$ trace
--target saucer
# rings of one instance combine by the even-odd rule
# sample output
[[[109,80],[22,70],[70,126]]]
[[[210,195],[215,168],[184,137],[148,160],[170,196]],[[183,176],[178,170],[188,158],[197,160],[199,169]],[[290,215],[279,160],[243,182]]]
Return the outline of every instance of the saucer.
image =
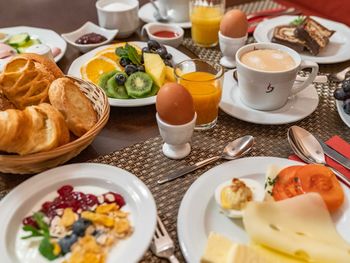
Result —
[[[282,108],[271,111],[261,111],[250,108],[243,103],[240,98],[237,83],[232,76],[233,71],[231,70],[225,73],[223,86],[222,97],[220,104],[220,108],[226,113],[238,119],[252,123],[270,125],[275,125],[291,123],[302,119],[312,114],[317,107],[319,102],[317,91],[313,85],[309,85],[307,88],[295,95],[289,98],[286,104]]]
[[[155,22],[159,22],[155,19],[154,14],[155,10],[151,3],[146,3],[148,4],[144,4],[139,10],[138,15],[140,19],[147,23]],[[190,28],[191,28],[191,23],[190,21],[180,22],[173,22],[169,21],[169,23],[164,23],[167,24],[171,24],[179,26],[185,29]],[[155,2],[157,4],[158,4],[156,0]]]

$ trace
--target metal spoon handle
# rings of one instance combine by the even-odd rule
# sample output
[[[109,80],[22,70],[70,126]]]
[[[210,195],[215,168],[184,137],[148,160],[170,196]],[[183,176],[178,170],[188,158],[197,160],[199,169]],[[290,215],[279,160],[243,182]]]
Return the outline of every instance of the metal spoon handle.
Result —
[[[350,179],[349,179],[344,175],[336,169],[332,167],[327,164],[325,164],[325,166],[332,170],[334,173],[338,178],[340,180],[346,185],[349,187],[350,187]]]
[[[173,180],[183,176],[204,166],[208,164],[216,161],[220,159],[222,157],[220,156],[216,156],[212,157],[196,163],[193,165],[182,168],[170,174],[163,179],[158,180],[158,184],[162,184]]]

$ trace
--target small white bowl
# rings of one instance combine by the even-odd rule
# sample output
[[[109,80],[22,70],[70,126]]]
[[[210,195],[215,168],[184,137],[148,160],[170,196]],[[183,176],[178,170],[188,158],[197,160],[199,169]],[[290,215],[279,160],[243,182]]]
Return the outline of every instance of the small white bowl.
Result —
[[[184,31],[181,27],[174,25],[170,24],[166,24],[154,22],[143,25],[142,32],[146,31],[149,38],[149,39],[154,40],[164,45],[167,45],[172,46],[176,48],[177,47],[182,43],[184,36]],[[178,36],[169,38],[165,37],[160,37],[153,35],[155,33],[160,31],[170,31],[174,32]]]
[[[61,34],[62,37],[71,45],[79,49],[80,52],[85,53],[97,47],[107,44],[113,40],[117,34],[118,33],[118,29],[114,30],[110,30],[102,28],[93,23],[89,21],[88,21],[81,27],[73,32]],[[99,34],[107,38],[105,39],[108,39],[100,43],[94,44],[79,44],[75,43],[76,40],[82,36],[89,33],[94,33]]]

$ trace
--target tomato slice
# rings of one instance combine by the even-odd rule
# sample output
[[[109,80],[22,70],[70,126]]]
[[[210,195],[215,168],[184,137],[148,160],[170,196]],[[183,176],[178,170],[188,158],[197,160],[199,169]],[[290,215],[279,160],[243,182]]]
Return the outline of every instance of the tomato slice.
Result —
[[[282,200],[296,196],[304,193],[303,189],[301,187],[300,181],[298,177],[296,177],[296,173],[302,166],[289,166],[280,171],[275,180],[274,185],[272,190],[272,194],[273,198],[277,201]]]
[[[342,188],[334,173],[328,168],[322,165],[314,164],[310,164],[304,166],[296,171],[295,176],[299,178],[302,189],[306,192],[315,192],[319,193],[322,197],[329,211],[332,212],[336,210],[341,206],[344,201],[344,193]]]

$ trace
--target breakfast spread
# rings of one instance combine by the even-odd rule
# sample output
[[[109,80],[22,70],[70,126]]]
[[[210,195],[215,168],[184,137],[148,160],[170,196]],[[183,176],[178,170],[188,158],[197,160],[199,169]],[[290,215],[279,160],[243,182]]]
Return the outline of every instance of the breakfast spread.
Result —
[[[111,46],[97,53],[95,57],[90,60],[81,67],[81,74],[84,79],[99,85],[106,93],[108,97],[120,99],[133,99],[144,98],[156,95],[160,87],[166,82],[175,81],[172,65],[172,55],[168,53],[166,47],[151,39],[141,51],[139,47],[127,43],[123,43]]]
[[[278,43],[289,46],[299,52],[303,51],[307,51],[316,56],[322,50],[326,47],[329,42],[330,38],[336,31],[328,29],[310,17],[300,17],[295,20],[289,25],[283,25],[275,27],[273,34],[272,41]]]
[[[70,185],[65,185],[58,188],[56,197],[42,203],[38,211],[33,212],[22,220],[21,240],[18,242],[22,249],[21,256],[23,260],[36,254],[38,249],[41,256],[51,261],[58,258],[63,258],[65,263],[93,262],[100,263],[105,263],[108,256],[108,251],[119,241],[127,238],[132,234],[133,230],[129,218],[129,213],[122,210],[125,204],[125,200],[120,194],[113,192],[103,192],[98,195],[88,192],[85,193],[75,189]]]
[[[0,125],[1,129],[0,150],[9,153],[15,153],[23,155],[47,151],[68,143],[70,140],[70,131],[75,135],[79,137],[86,133],[97,121],[97,115],[90,102],[75,83],[64,76],[60,69],[50,60],[44,57],[34,54],[27,53],[15,56],[6,65],[0,76],[0,89],[1,93],[0,100],[1,111],[0,112]]]
[[[344,111],[346,114],[350,114],[350,79],[345,79],[342,83],[341,88],[339,88],[334,91],[334,95],[335,99],[342,101],[343,101],[343,107]]]
[[[85,34],[77,39],[75,42],[75,43],[80,44],[84,44],[82,45],[89,44],[97,44],[103,42],[107,40],[107,38],[99,34],[93,32],[91,33]]]

